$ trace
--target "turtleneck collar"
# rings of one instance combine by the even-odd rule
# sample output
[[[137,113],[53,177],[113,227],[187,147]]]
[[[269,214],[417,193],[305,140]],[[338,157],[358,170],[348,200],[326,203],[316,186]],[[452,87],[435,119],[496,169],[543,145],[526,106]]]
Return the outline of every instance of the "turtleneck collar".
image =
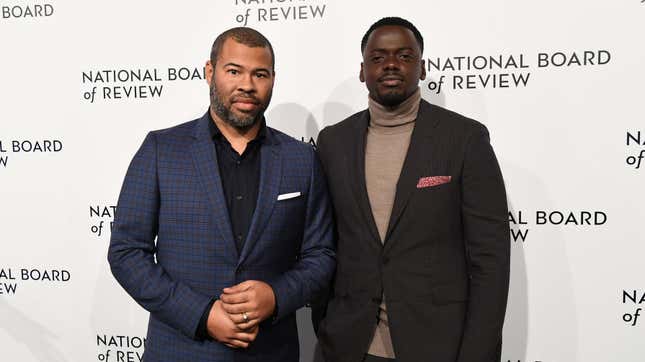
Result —
[[[413,122],[416,120],[421,98],[419,87],[417,90],[409,97],[401,103],[393,108],[386,107],[378,103],[370,97],[368,101],[368,108],[370,115],[370,127],[374,129],[380,129],[384,131],[390,130],[395,131],[393,128],[397,128],[406,125],[413,126]]]

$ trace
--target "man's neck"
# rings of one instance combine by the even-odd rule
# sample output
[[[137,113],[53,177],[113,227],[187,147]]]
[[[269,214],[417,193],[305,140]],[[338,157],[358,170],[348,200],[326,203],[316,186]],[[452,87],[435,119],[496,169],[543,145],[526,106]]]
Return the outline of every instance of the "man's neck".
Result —
[[[376,127],[394,127],[404,125],[414,121],[417,117],[417,115],[421,98],[419,88],[415,92],[402,102],[394,106],[390,107],[384,106],[369,96],[368,109],[370,113],[370,125]]]
[[[224,121],[217,116],[214,111],[210,107],[210,115],[218,129],[231,145],[236,152],[241,155],[245,150],[248,143],[256,138],[261,126],[261,122],[257,122],[248,128],[237,128]]]

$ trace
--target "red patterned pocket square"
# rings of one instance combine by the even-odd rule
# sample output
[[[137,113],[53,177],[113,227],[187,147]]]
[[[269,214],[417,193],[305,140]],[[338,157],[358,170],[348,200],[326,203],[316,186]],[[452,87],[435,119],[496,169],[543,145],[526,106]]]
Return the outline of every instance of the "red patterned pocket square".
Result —
[[[423,188],[436,186],[447,183],[451,181],[451,176],[430,176],[426,177],[421,177],[418,182],[416,187],[419,188]]]

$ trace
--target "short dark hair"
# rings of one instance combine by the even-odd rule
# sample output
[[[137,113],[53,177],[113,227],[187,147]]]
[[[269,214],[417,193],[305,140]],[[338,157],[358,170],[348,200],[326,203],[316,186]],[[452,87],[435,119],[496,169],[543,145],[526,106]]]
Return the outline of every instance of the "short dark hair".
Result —
[[[210,60],[213,65],[215,64],[219,53],[225,41],[230,38],[241,44],[251,47],[259,47],[268,48],[270,52],[272,60],[272,69],[275,69],[275,57],[272,45],[266,37],[256,30],[248,27],[236,27],[225,31],[218,36],[213,43],[210,55]]]
[[[409,29],[413,34],[416,39],[422,54],[424,49],[424,43],[422,35],[419,31],[412,23],[405,19],[398,17],[385,17],[372,24],[368,30],[363,37],[361,43],[361,54],[363,53],[366,47],[368,39],[371,33],[376,29],[385,26],[400,26]]]

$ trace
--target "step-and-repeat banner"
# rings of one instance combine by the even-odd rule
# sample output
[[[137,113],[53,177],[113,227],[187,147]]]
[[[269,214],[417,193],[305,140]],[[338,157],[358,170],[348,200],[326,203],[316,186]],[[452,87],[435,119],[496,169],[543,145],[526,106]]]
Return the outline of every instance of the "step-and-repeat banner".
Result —
[[[486,124],[503,171],[509,197],[512,257],[510,295],[504,331],[504,362],[645,361],[645,285],[643,272],[645,203],[645,128],[643,112],[645,71],[645,0],[454,1],[224,0],[174,2],[49,0],[42,1],[0,1],[0,361],[139,361],[144,349],[147,315],[113,279],[106,258],[116,201],[127,166],[149,130],[164,128],[199,117],[207,110],[209,99],[203,68],[216,34],[235,26],[252,26],[266,35],[275,47],[277,75],[272,103],[267,112],[268,124],[304,141],[314,143],[319,130],[367,107],[367,90],[358,79],[361,37],[371,24],[383,16],[401,16],[415,23],[426,40],[425,60],[429,77],[421,85],[423,98]],[[303,361],[311,361],[315,340],[307,308],[297,312]]]

